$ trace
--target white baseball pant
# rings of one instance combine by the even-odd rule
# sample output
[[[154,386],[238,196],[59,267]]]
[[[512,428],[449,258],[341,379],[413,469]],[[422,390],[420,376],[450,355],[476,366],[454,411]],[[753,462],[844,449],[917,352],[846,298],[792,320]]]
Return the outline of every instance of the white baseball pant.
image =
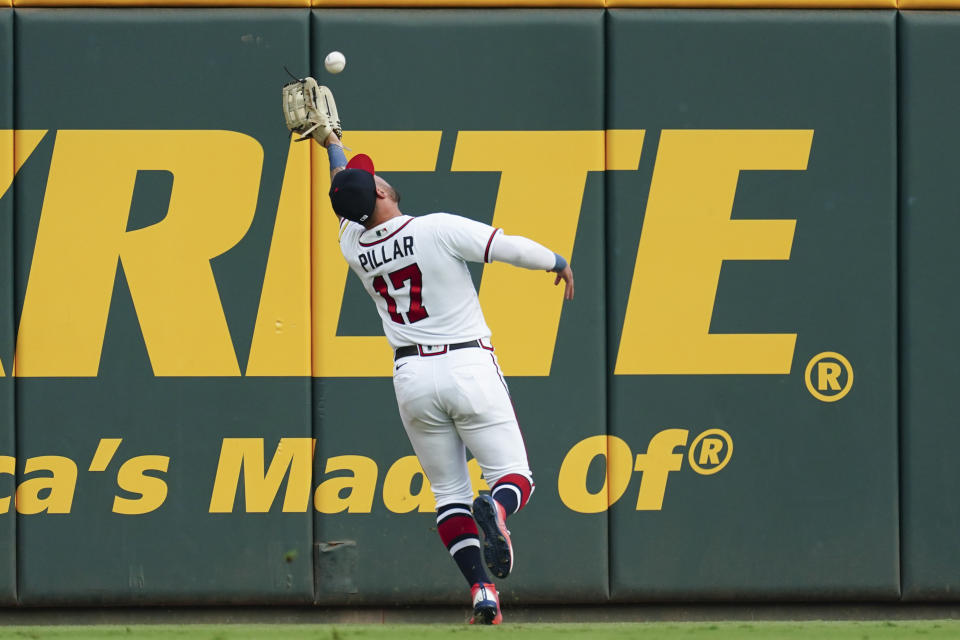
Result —
[[[484,340],[485,348],[465,348],[434,355],[414,355],[395,361],[393,381],[400,414],[409,439],[431,485],[437,507],[453,503],[470,504],[473,499],[465,448],[469,449],[480,465],[484,478],[490,487],[507,474],[516,473],[531,477],[525,446],[507,389],[494,353]]]

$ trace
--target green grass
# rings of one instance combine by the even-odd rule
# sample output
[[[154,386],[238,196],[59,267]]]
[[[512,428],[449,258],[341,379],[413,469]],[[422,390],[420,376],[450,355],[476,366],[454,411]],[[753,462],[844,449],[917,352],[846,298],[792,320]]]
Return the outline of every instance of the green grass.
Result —
[[[607,640],[729,640],[740,639],[827,640],[883,640],[896,638],[951,639],[960,638],[960,621],[772,622],[555,624],[519,623],[495,627],[480,627],[464,625],[360,625],[342,624],[320,625],[173,625],[0,627],[0,640],[26,639],[53,640],[133,639],[158,640],[436,640],[453,636],[464,640],[482,634],[495,634],[498,640]]]

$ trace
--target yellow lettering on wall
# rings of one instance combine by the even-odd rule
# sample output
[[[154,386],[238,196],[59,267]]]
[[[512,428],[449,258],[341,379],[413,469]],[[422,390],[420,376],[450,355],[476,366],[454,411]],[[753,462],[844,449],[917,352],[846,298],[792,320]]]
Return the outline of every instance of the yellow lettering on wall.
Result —
[[[665,494],[666,485],[669,473],[681,469],[684,455],[674,452],[675,447],[687,444],[688,430],[684,429],[666,429],[654,435],[648,445],[647,452],[636,456],[635,471],[642,471],[641,482],[636,506],[636,510],[661,510]]]
[[[241,473],[244,477],[245,511],[249,513],[267,513],[270,509],[285,477],[286,488],[282,512],[306,512],[309,505],[314,441],[310,438],[281,438],[269,467],[265,473],[264,438],[224,438],[209,509],[210,513],[229,513],[233,511],[235,499]]]
[[[0,197],[4,196],[12,184],[15,176],[46,134],[47,130],[28,130],[16,131],[8,129],[0,129]],[[7,375],[2,362],[0,362],[0,377]]]
[[[39,471],[50,471],[52,475],[24,480],[17,488],[15,502],[17,512],[23,514],[37,514],[45,511],[52,514],[61,514],[70,512],[75,491],[77,478],[77,466],[71,459],[59,456],[39,456],[26,459],[24,475]]]
[[[561,499],[568,508],[579,513],[598,513],[604,511],[622,496],[629,484],[632,473],[632,452],[628,444],[622,439],[615,436],[600,435],[589,437],[577,443],[568,453],[562,462],[558,478],[558,491]],[[606,468],[604,484],[597,493],[590,493],[586,485],[588,470],[593,460],[599,456],[605,456]]]
[[[645,130],[606,130],[606,155],[605,170],[637,171],[645,135]]]
[[[113,458],[122,442],[122,438],[101,438],[87,471],[96,472],[100,472],[105,471]]]
[[[699,465],[713,465],[715,466],[720,464],[720,453],[723,449],[724,441],[719,438],[711,438],[703,438],[698,460]]]
[[[0,456],[0,474],[15,476],[15,458],[11,456]],[[8,496],[0,498],[0,514],[7,513],[9,512],[11,498]]]
[[[809,130],[685,131],[662,131],[625,317],[615,374],[786,374],[790,371],[797,334],[710,334],[709,329],[723,260],[789,260],[796,220],[734,220],[730,218],[739,175],[742,170],[805,170],[814,132]]]
[[[340,251],[338,241],[339,226],[328,197],[330,185],[329,165],[325,149],[311,143],[313,150],[312,170],[313,262],[313,375],[319,377],[388,377],[392,375],[393,360],[390,347],[382,333],[375,336],[338,336],[337,331],[349,269]],[[441,131],[350,131],[349,144],[354,153],[365,153],[371,157],[378,173],[408,171],[435,171],[441,136]],[[371,303],[369,313],[377,313]]]
[[[97,376],[118,259],[122,264],[155,375],[167,376],[239,376],[239,368],[210,263],[211,259],[226,252],[244,236],[252,221],[257,200],[263,152],[256,140],[240,133],[223,131],[93,131],[58,131],[51,165],[18,335],[15,368],[18,376]],[[167,170],[174,175],[168,213],[162,221],[142,229],[126,231],[137,170]]]
[[[343,470],[350,470],[353,476],[340,476],[328,479],[318,485],[314,495],[314,507],[319,513],[332,514],[345,511],[351,513],[371,513],[378,475],[378,468],[376,462],[368,457],[356,455],[345,455],[328,458],[325,473]],[[350,491],[346,495],[342,495],[344,491]]]
[[[478,497],[480,491],[489,491],[490,489],[488,484],[484,479],[482,475],[482,470],[477,460],[474,458],[469,460],[468,465],[468,470],[470,477],[474,500]]]
[[[818,391],[840,391],[842,387],[839,382],[838,379],[842,372],[841,364],[834,362],[817,362],[818,378]]]
[[[310,300],[311,296],[310,229],[311,159],[310,144],[297,144],[291,139],[284,176],[255,327],[246,372],[247,376],[311,376]]]
[[[423,513],[435,511],[435,501],[428,481],[416,456],[406,456],[397,460],[389,469],[384,479],[383,496],[384,503],[388,510],[395,513],[408,513],[416,510]],[[412,484],[418,474],[422,480],[420,491],[416,494],[412,494]]]
[[[4,195],[10,187],[16,175],[47,133],[47,130],[20,130],[0,129],[0,198]]]
[[[505,234],[526,236],[571,260],[587,175],[587,172],[604,170],[604,131],[526,131],[498,132],[460,131],[451,168],[455,171],[500,171],[501,177],[492,224],[503,229]],[[549,376],[563,302],[562,287],[553,287],[553,274],[521,269],[500,263],[485,266],[479,296],[504,374],[518,376]]]
[[[16,172],[14,165],[14,131],[10,129],[0,129],[0,197],[3,197],[11,185]]]
[[[135,457],[127,461],[120,467],[117,480],[120,488],[127,492],[140,495],[140,498],[132,499],[115,496],[112,511],[116,513],[132,515],[149,513],[160,507],[167,497],[168,488],[165,481],[154,476],[146,475],[146,471],[167,472],[170,458],[166,456],[156,455],[145,455]]]

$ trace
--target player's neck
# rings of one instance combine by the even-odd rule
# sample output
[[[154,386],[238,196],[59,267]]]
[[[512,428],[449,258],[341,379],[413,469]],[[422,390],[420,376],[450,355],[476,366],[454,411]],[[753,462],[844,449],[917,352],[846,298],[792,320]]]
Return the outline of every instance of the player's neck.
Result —
[[[404,214],[395,206],[388,209],[382,209],[378,208],[370,218],[364,225],[367,229],[371,229],[384,223],[394,218],[399,217]]]

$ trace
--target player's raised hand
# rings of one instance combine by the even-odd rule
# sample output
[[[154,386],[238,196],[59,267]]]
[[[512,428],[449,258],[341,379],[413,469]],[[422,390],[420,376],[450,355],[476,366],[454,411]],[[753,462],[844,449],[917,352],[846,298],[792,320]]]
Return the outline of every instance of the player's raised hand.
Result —
[[[561,271],[557,272],[554,284],[558,285],[562,279],[565,283],[564,300],[572,300],[574,296],[574,282],[572,270],[568,264]]]
[[[328,148],[332,144],[338,145],[342,144],[339,138],[335,132],[331,131],[327,137],[323,140],[318,140],[322,147]]]

